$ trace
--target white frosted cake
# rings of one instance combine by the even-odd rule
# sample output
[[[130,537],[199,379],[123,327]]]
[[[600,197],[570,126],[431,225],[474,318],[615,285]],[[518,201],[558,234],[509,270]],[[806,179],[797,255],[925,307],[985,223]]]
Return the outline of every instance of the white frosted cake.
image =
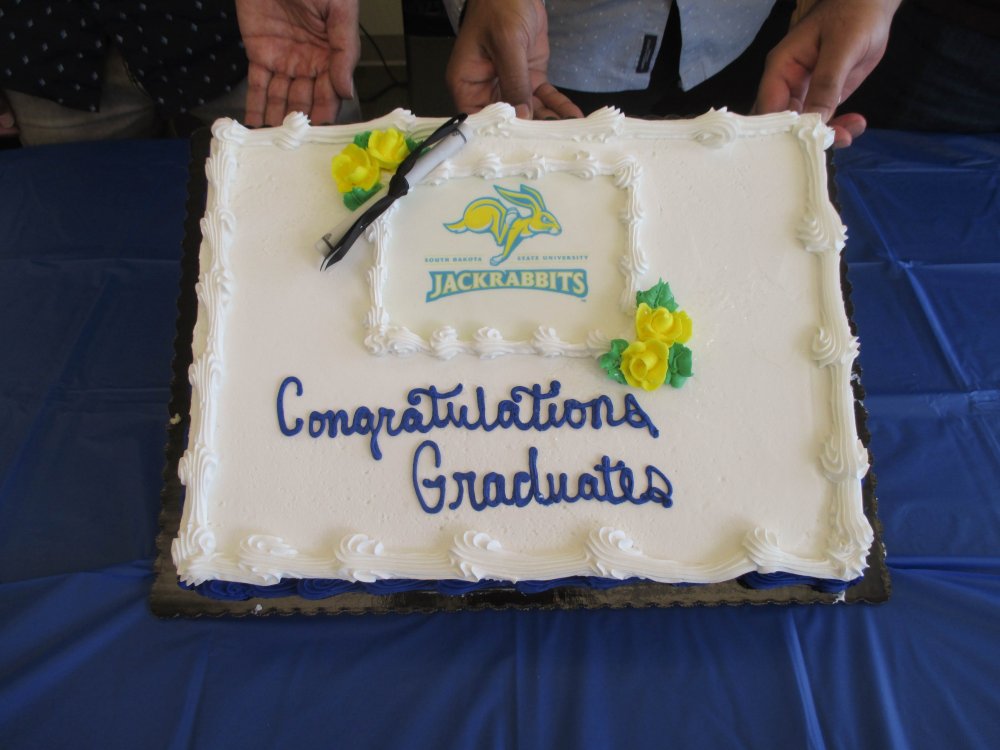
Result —
[[[845,232],[828,198],[825,153],[832,134],[816,117],[789,113],[750,118],[715,111],[689,121],[639,121],[605,109],[581,121],[521,122],[502,104],[467,119],[469,142],[374,222],[341,262],[323,271],[314,244],[329,228],[366,209],[349,209],[387,181],[398,158],[442,123],[400,111],[364,125],[311,127],[303,115],[290,115],[281,128],[252,131],[225,119],[213,127],[190,379],[192,391],[188,445],[178,470],[185,489],[183,513],[172,553],[181,582],[211,595],[291,590],[307,596],[403,590],[462,592],[489,585],[603,586],[625,581],[702,584],[783,576],[841,588],[862,574],[874,534],[861,506],[868,451],[859,440],[851,378],[858,347],[845,312],[839,267]]]

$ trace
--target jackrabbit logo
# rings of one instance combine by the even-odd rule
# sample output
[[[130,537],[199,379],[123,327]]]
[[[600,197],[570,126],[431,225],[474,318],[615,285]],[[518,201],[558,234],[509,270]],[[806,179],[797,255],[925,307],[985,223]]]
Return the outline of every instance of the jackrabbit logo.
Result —
[[[508,259],[523,240],[542,234],[558,235],[563,230],[555,216],[548,210],[541,194],[538,190],[522,184],[518,192],[494,185],[494,189],[503,201],[492,197],[484,197],[473,200],[465,208],[461,219],[443,226],[453,233],[472,232],[482,234],[489,233],[501,251],[490,259],[491,266],[498,266]]]
[[[449,231],[456,234],[466,233],[489,234],[500,249],[499,253],[488,260],[493,270],[473,269],[430,271],[430,289],[425,296],[427,302],[462,293],[501,289],[520,289],[560,293],[583,299],[588,295],[587,271],[579,268],[514,268],[500,269],[496,267],[507,261],[524,240],[541,234],[558,235],[563,231],[559,221],[547,208],[540,191],[523,184],[518,191],[494,185],[494,189],[502,200],[491,197],[483,197],[472,200],[465,208],[460,220],[442,225]]]

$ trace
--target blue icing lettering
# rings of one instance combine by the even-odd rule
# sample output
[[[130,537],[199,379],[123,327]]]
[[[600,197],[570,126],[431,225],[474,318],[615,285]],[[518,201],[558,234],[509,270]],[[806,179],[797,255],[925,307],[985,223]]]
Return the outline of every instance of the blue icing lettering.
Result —
[[[444,503],[447,484],[446,479],[440,475],[435,479],[424,479],[418,482],[418,466],[422,453],[429,448],[433,453],[434,468],[440,468],[441,462],[441,454],[438,445],[430,440],[424,440],[418,447],[414,454],[412,474],[413,485],[419,503],[424,511],[429,514],[439,513]],[[437,502],[433,505],[428,505],[424,497],[421,487],[438,490]]]
[[[443,392],[434,387],[410,389],[406,398],[407,407],[400,413],[393,408],[360,406],[350,412],[344,409],[312,410],[305,419],[296,416],[290,424],[287,417],[289,389],[294,389],[294,397],[301,398],[304,394],[304,386],[296,376],[287,376],[279,386],[275,407],[279,429],[286,438],[300,435],[308,422],[307,435],[314,439],[356,435],[368,436],[370,453],[376,461],[383,457],[379,441],[382,434],[394,437],[403,434],[425,434],[433,430],[450,428],[489,432],[499,428],[526,431],[540,431],[567,426],[573,429],[626,426],[647,431],[655,439],[660,432],[632,393],[625,394],[619,411],[609,396],[600,395],[588,401],[567,398],[558,403],[562,385],[553,380],[545,392],[539,384],[511,387],[509,398],[501,399],[492,410],[487,404],[485,388],[475,388],[474,405],[458,404],[453,401],[465,391],[461,384]]]
[[[412,466],[412,483],[419,505],[428,514],[440,513],[450,493],[454,498],[447,506],[449,510],[457,510],[465,501],[475,512],[506,505],[524,508],[533,501],[543,506],[592,500],[617,505],[625,503],[640,505],[652,502],[667,508],[673,507],[672,485],[664,473],[655,466],[647,465],[644,470],[646,484],[641,494],[636,495],[635,473],[621,459],[614,463],[606,454],[591,472],[583,471],[576,476],[575,489],[570,489],[571,479],[564,472],[555,477],[551,472],[544,475],[547,492],[543,491],[538,468],[538,449],[533,446],[528,449],[527,469],[515,472],[509,483],[507,476],[495,471],[488,471],[481,476],[476,471],[453,471],[450,476],[441,470],[441,449],[432,441],[425,439],[415,451]],[[421,468],[426,462],[421,458],[426,450],[433,451],[433,475],[428,477],[421,473]],[[433,504],[427,502],[424,490],[436,490],[437,498]]]
[[[297,417],[294,422],[294,427],[289,428],[285,419],[284,397],[285,391],[290,385],[294,385],[296,389],[296,396],[301,397],[303,394],[303,387],[301,381],[292,375],[284,379],[279,387],[276,402],[277,417],[279,428],[284,436],[293,436],[299,433],[303,426],[303,420]]]

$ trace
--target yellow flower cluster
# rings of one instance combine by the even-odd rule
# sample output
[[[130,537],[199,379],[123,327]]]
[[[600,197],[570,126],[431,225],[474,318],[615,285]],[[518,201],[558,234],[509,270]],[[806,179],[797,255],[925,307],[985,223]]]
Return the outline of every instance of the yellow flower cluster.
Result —
[[[379,166],[366,150],[352,143],[345,147],[332,161],[332,173],[338,189],[342,193],[346,193],[357,187],[366,190],[372,189],[379,178],[380,174]]]
[[[403,133],[393,128],[384,131],[372,130],[368,143],[368,152],[380,167],[388,171],[394,171],[403,160],[409,155],[410,151]]]
[[[635,323],[637,338],[641,341],[659,340],[669,346],[676,342],[685,343],[690,339],[692,328],[692,322],[687,313],[681,310],[673,312],[664,307],[652,308],[644,302],[638,305],[636,312]]]
[[[628,384],[649,391],[655,390],[664,384],[668,372],[669,352],[669,346],[658,340],[653,339],[647,342],[637,341],[631,342],[621,355],[621,370]]]
[[[628,384],[649,391],[655,390],[664,384],[669,373],[669,348],[676,343],[683,344],[689,340],[692,330],[692,322],[686,312],[679,310],[672,312],[664,307],[651,308],[647,303],[640,303],[636,311],[635,324],[637,340],[631,343],[622,351],[620,369]]]
[[[405,136],[400,131],[391,128],[385,131],[371,131],[364,149],[356,143],[350,144],[334,157],[331,165],[333,177],[340,193],[347,193],[357,188],[366,191],[372,190],[380,179],[381,170],[393,171],[410,153]]]

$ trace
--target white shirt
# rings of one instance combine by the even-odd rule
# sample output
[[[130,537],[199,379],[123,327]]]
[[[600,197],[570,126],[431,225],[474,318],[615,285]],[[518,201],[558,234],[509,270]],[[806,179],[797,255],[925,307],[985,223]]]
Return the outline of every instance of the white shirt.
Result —
[[[650,71],[659,51],[671,6],[671,0],[547,0],[550,51],[549,80],[558,87],[591,92],[608,92],[645,89],[649,86]],[[749,46],[770,13],[775,0],[675,0],[680,16],[682,43],[679,70],[682,88],[687,91],[709,78],[734,60]],[[455,29],[465,0],[445,0],[445,5]]]

